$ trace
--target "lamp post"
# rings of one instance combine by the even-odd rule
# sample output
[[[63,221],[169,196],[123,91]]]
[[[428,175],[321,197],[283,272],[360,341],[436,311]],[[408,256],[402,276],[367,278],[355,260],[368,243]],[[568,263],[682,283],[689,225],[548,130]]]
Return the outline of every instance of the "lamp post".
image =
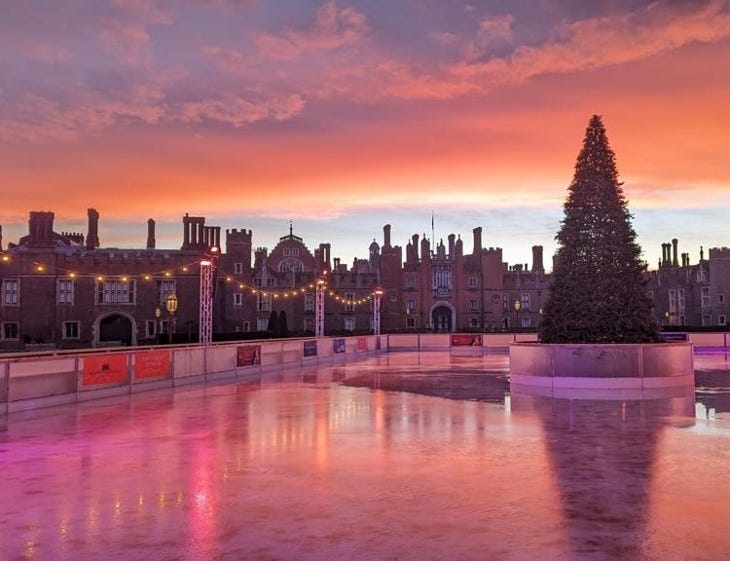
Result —
[[[156,322],[155,325],[155,343],[159,345],[160,325],[160,320],[162,313],[162,312],[159,306],[157,306],[154,313]]]
[[[516,323],[515,330],[516,332],[519,328],[519,312],[521,308],[521,301],[517,298],[514,303],[514,307],[516,311]]]
[[[169,315],[169,324],[168,328],[169,332],[169,343],[172,344],[173,334],[174,329],[175,325],[175,313],[178,307],[178,298],[174,293],[170,293],[166,299],[166,308]]]
[[[373,307],[374,321],[373,320],[374,334],[379,337],[381,330],[381,301],[384,291],[379,286],[374,293]]]

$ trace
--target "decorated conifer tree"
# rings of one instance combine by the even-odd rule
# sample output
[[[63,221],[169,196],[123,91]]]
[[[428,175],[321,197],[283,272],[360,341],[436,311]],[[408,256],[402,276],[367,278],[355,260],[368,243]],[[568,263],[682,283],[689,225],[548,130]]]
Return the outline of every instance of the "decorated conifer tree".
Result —
[[[660,341],[659,328],[652,312],[652,302],[645,289],[645,265],[640,258],[641,251],[631,221],[632,217],[618,179],[614,153],[610,148],[601,118],[595,114],[591,119],[575,167],[575,172],[564,207],[564,217],[557,237],[558,249],[549,299],[544,307],[538,337],[542,343],[639,343]]]

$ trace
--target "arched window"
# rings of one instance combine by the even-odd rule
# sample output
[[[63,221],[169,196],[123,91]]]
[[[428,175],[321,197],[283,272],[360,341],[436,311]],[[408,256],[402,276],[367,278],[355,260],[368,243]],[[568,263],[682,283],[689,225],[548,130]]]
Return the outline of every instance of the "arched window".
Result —
[[[281,261],[278,268],[279,272],[301,272],[303,269],[303,264],[300,260],[293,258],[286,258]]]

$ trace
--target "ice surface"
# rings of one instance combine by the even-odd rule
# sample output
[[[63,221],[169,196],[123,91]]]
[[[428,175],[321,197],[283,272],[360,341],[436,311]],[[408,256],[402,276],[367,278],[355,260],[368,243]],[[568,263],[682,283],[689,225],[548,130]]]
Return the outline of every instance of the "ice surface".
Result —
[[[551,399],[509,394],[506,356],[465,356],[438,352],[393,354],[316,370],[288,370],[235,384],[171,389],[11,415],[6,432],[0,433],[0,559],[249,560],[616,560],[714,560],[727,558],[730,547],[730,429],[722,400],[698,404],[698,418],[687,417],[695,397],[636,401]],[[706,369],[722,372],[722,357],[708,358]],[[718,396],[704,390],[698,401]]]

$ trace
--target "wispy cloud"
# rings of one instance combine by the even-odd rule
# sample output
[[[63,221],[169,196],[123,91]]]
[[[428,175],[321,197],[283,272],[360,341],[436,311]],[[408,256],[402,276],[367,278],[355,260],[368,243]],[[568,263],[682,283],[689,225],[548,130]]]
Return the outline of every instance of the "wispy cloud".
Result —
[[[317,10],[313,24],[304,28],[289,28],[282,34],[260,34],[256,36],[255,42],[261,54],[274,59],[290,60],[312,51],[326,51],[357,44],[367,37],[369,30],[367,19],[363,13],[351,7],[340,7],[335,0],[326,0]]]

